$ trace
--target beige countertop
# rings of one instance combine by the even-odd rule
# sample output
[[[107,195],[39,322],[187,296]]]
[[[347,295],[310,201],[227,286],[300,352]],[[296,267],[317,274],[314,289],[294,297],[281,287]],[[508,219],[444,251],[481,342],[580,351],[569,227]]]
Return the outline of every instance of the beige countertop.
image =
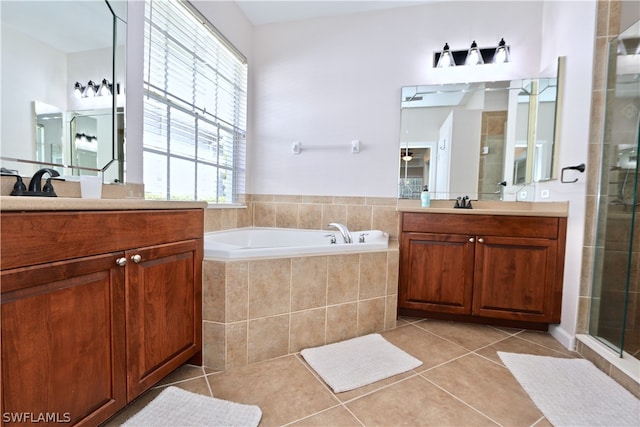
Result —
[[[207,208],[207,202],[193,201],[177,201],[134,199],[95,199],[63,197],[0,196],[0,210],[5,211],[37,211],[102,210],[135,210],[158,209],[182,209]]]
[[[455,200],[432,200],[430,207],[421,207],[420,200],[399,199],[397,205],[397,211],[402,212],[427,213],[446,213],[465,214],[506,215],[529,216],[568,217],[568,202],[522,202],[500,201],[471,201],[473,209],[462,209],[452,208],[455,204]]]

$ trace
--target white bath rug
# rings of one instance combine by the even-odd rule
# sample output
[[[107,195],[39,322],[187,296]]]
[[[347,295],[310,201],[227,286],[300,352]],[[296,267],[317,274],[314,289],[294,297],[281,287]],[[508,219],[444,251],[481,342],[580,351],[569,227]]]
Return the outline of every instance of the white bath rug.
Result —
[[[122,426],[133,427],[153,427],[200,426],[204,427],[223,426],[250,426],[254,427],[258,425],[262,416],[261,410],[258,406],[235,403],[206,396],[186,391],[177,387],[167,387],[153,400],[134,416],[125,422]]]
[[[347,391],[367,385],[410,370],[422,365],[422,362],[390,343],[378,334],[371,334],[340,342],[302,350],[301,354],[308,363],[332,389],[336,393]]]
[[[601,371],[589,361],[582,359],[569,359],[544,356],[498,352],[499,356],[517,380],[549,421],[556,427],[573,426],[617,426],[640,426],[640,401],[614,380]]]

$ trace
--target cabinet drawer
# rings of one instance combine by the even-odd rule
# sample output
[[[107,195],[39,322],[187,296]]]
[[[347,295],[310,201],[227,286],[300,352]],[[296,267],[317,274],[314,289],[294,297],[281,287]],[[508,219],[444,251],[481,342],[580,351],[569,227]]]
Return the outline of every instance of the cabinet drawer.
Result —
[[[118,217],[109,211],[91,211],[89,212],[3,212],[0,216],[1,232],[0,239],[0,250],[1,268],[4,270],[16,267],[27,266],[117,251],[118,247]]]
[[[520,237],[534,237],[554,239],[558,238],[559,224],[559,219],[550,217],[509,216],[505,215],[486,215],[452,214],[406,213],[402,213],[402,232],[448,233],[479,236],[486,235]]]
[[[186,209],[181,210],[109,211],[23,212],[3,212],[0,216],[0,224],[2,232],[0,236],[0,257],[2,270],[94,255],[138,247],[198,238],[202,238],[204,218],[203,209]]]

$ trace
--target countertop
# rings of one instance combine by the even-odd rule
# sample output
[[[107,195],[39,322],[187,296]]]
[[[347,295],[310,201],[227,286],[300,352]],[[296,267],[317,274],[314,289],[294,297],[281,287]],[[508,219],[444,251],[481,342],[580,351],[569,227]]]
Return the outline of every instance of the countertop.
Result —
[[[455,204],[455,200],[431,200],[431,207],[421,207],[420,200],[399,199],[397,205],[397,211],[402,212],[427,213],[448,213],[476,215],[480,214],[489,215],[543,216],[548,217],[567,217],[569,208],[568,202],[522,202],[500,201],[471,201],[473,209],[462,209],[452,208]]]
[[[72,211],[85,210],[137,210],[182,209],[207,208],[207,202],[201,201],[177,201],[134,199],[95,199],[64,197],[38,197],[0,196],[0,210],[5,211]]]

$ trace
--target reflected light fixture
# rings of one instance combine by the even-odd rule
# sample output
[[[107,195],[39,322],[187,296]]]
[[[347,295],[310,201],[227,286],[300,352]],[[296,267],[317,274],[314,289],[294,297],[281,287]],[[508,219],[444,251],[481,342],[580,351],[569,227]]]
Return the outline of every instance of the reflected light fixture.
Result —
[[[402,157],[402,160],[406,162],[410,162],[413,158],[413,153],[407,150],[409,148],[405,149],[405,153]]]
[[[84,97],[93,97],[97,94],[97,89],[95,84],[91,79],[87,84],[87,85],[84,92]]]
[[[80,98],[83,96],[84,88],[79,82],[76,82],[74,86],[74,95],[76,98]]]
[[[445,44],[438,60],[437,65],[438,68],[442,68],[451,67],[456,65],[452,54],[449,47],[448,43],[445,43]]]
[[[475,39],[469,48],[465,62],[466,65],[476,65],[485,64],[480,50],[477,45]]]
[[[101,84],[98,90],[98,94],[101,96],[108,96],[112,95],[113,90],[112,89],[113,85],[109,83],[107,79],[103,79]]]
[[[111,83],[104,77],[99,85],[90,79],[84,87],[80,82],[75,82],[73,93],[76,98],[87,98],[112,96],[114,94],[120,94],[120,85]]]

